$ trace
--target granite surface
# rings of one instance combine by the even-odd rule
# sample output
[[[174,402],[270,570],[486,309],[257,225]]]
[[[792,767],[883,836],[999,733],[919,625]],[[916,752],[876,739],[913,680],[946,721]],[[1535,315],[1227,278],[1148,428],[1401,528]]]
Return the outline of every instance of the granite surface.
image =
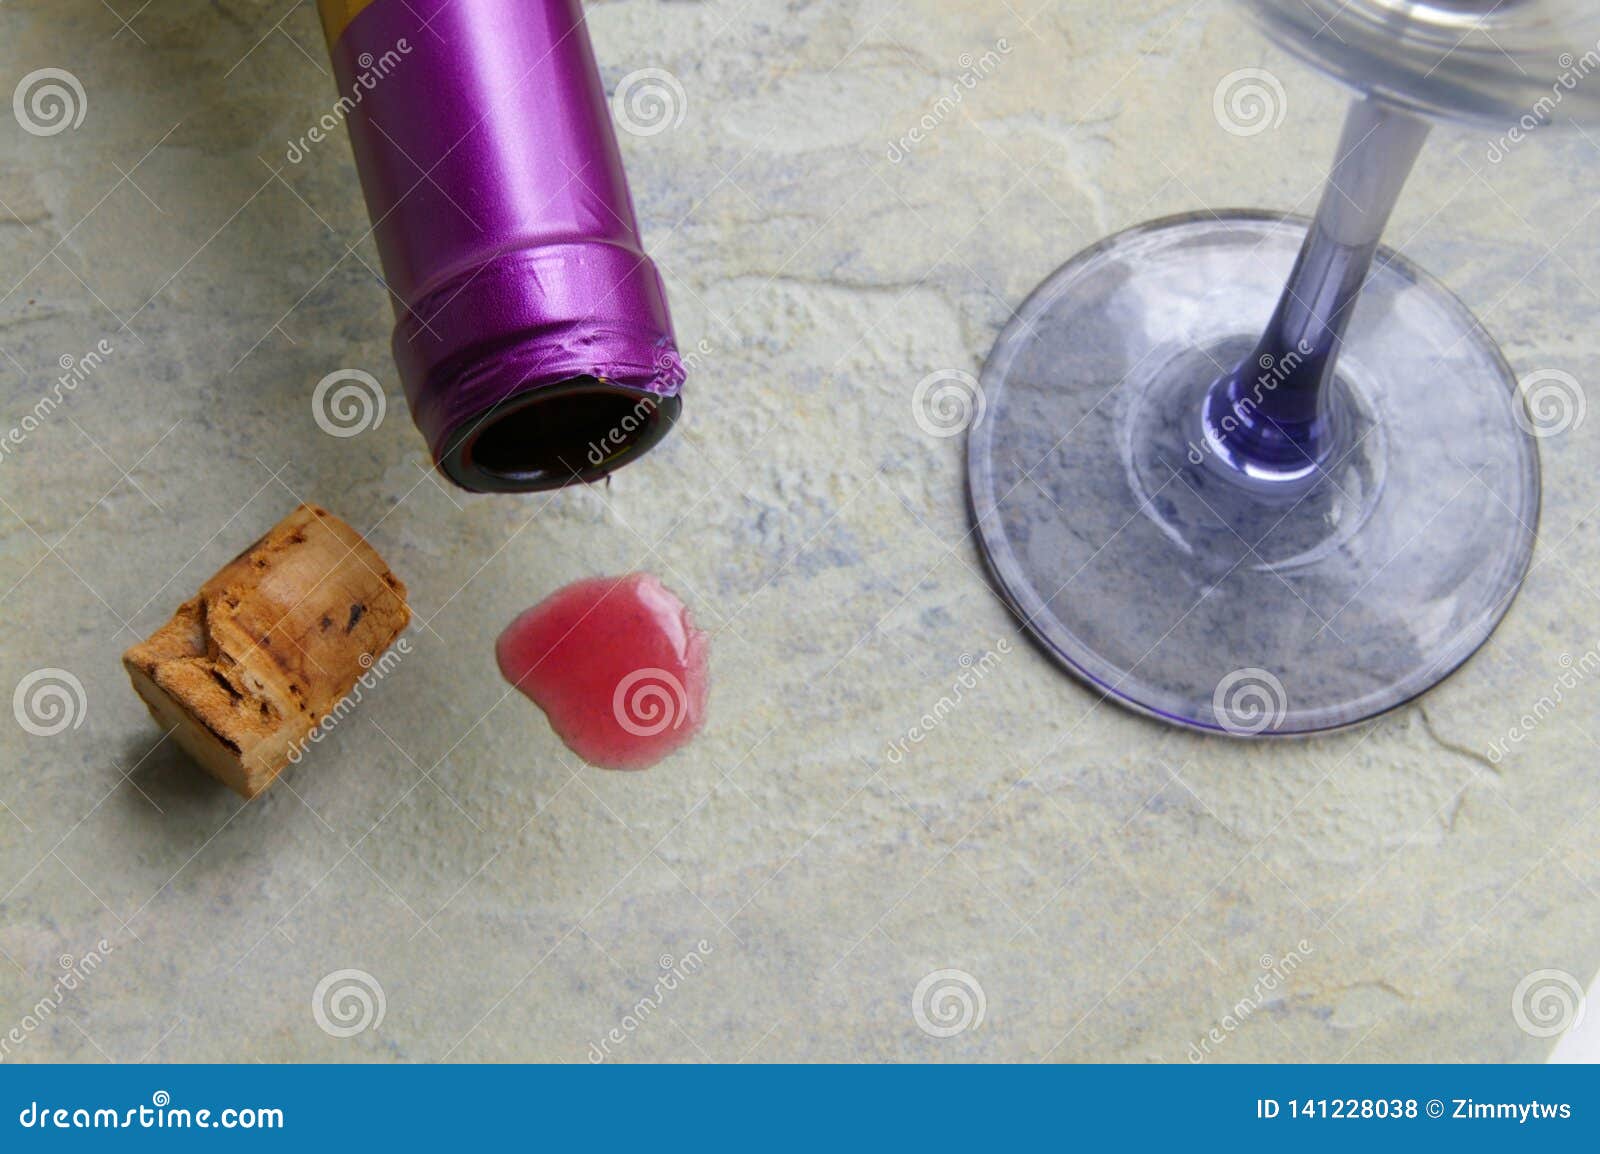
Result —
[[[625,0],[588,6],[606,88],[652,82],[668,107],[621,137],[646,241],[664,272],[691,376],[685,422],[667,444],[602,487],[522,498],[466,495],[432,474],[388,357],[389,313],[344,133],[290,152],[335,101],[313,6],[284,0],[12,0],[0,14],[5,93],[42,68],[70,72],[83,116],[24,132],[27,104],[0,119],[0,424],[16,428],[54,397],[0,456],[0,689],[14,697],[0,739],[0,1058],[38,1060],[1540,1060],[1551,1046],[1535,987],[1587,981],[1600,959],[1596,686],[1596,420],[1543,440],[1544,516],[1528,585],[1499,632],[1462,672],[1418,703],[1349,733],[1292,744],[1244,744],[1177,733],[1099,702],[1029,647],[985,582],[963,505],[962,438],[929,436],[912,418],[912,391],[930,372],[973,371],[1026,291],[1079,248],[1141,219],[1208,206],[1312,208],[1343,98],[1220,3],[942,0]],[[300,499],[324,503],[364,531],[412,591],[411,651],[305,761],[249,805],[197,772],[156,730],[118,665],[118,654]],[[1594,139],[1542,135],[1495,165],[1481,138],[1438,132],[1395,217],[1389,239],[1461,293],[1521,372],[1596,376],[1597,234]],[[695,744],[642,776],[580,766],[496,672],[491,641],[515,613],[573,578],[643,569],[661,574],[713,635],[711,721]],[[386,390],[384,418],[350,437],[324,433],[311,402],[316,383],[341,368],[371,372]],[[1213,101],[1225,76],[1265,68],[1281,85],[1281,119],[1243,136],[1223,129]],[[911,728],[981,662],[957,709],[913,742]],[[1488,753],[1526,713],[1535,723],[1502,757]]]

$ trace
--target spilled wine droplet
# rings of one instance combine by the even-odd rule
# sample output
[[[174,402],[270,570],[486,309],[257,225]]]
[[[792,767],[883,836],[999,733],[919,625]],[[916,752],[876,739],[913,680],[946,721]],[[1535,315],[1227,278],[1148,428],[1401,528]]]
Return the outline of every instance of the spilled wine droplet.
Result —
[[[610,769],[646,769],[689,741],[704,721],[708,691],[707,636],[695,628],[688,608],[652,574],[587,579],[568,585],[519,616],[500,636],[495,650],[502,675],[544,711],[559,738],[583,760]]]

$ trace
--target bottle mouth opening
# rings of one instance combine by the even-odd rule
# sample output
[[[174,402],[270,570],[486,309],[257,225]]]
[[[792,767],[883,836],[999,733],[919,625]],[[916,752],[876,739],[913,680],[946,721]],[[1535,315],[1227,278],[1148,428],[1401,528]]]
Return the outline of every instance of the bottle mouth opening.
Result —
[[[442,471],[463,488],[483,492],[535,492],[595,480],[644,453],[661,440],[680,414],[682,399],[584,377],[538,388],[510,397],[468,421],[452,435],[437,463]]]

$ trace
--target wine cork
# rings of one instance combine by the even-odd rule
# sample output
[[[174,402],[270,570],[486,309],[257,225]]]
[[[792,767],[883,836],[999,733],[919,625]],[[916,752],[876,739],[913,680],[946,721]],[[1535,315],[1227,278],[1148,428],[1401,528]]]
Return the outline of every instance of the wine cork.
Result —
[[[405,587],[358,532],[323,508],[302,504],[211,578],[155,634],[124,652],[123,661],[134,687],[155,718],[203,768],[247,798],[260,793],[290,761],[293,752],[407,625],[410,617]]]

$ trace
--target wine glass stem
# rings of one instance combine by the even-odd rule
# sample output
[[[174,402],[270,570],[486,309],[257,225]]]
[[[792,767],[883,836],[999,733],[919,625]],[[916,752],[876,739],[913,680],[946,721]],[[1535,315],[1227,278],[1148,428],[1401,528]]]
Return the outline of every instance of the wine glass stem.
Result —
[[[1346,118],[1335,162],[1324,187],[1318,210],[1272,318],[1250,357],[1213,384],[1205,403],[1206,436],[1224,462],[1256,478],[1304,478],[1340,451],[1340,425],[1331,386],[1341,343],[1391,211],[1427,135],[1428,123],[1368,97],[1354,101]]]

